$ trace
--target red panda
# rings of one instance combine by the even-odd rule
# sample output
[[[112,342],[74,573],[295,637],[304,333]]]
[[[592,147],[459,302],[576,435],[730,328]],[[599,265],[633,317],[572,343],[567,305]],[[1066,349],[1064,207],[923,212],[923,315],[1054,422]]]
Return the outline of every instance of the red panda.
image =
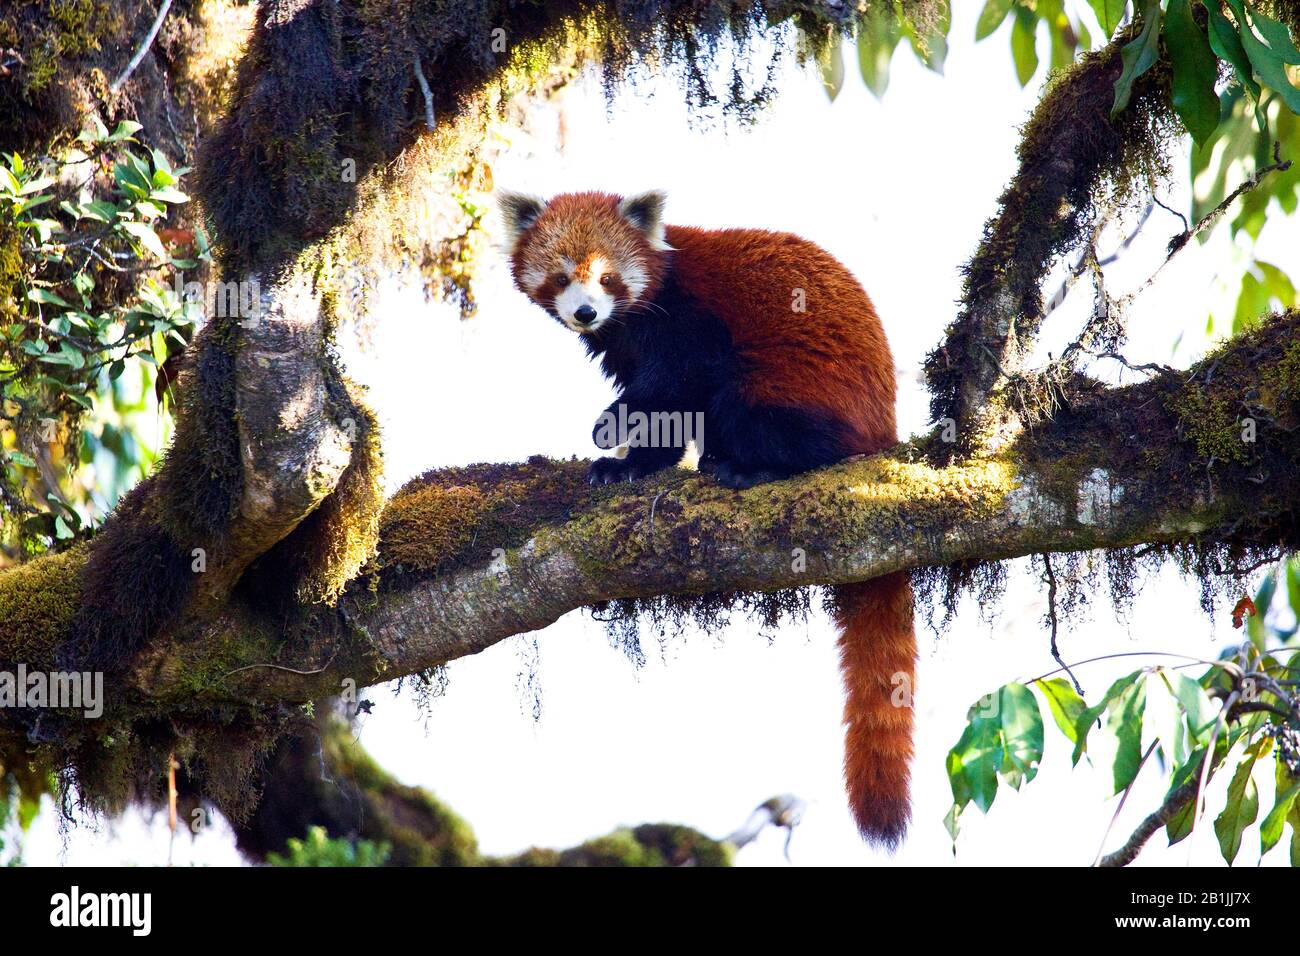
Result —
[[[596,192],[557,195],[549,201],[510,192],[499,197],[514,282],[529,298],[578,335],[621,393],[598,422],[594,438],[605,448],[600,424],[623,412],[701,414],[704,430],[699,468],[727,487],[742,489],[887,448],[896,443],[894,363],[881,323],[864,289],[843,265],[815,244],[790,234],[755,229],[712,230],[663,224],[664,194],[653,192],[628,198]],[[893,848],[903,836],[909,819],[909,762],[913,751],[911,698],[916,652],[910,583],[904,572],[833,590],[846,701],[845,777],[850,809],[864,838]],[[680,462],[684,446],[651,442],[630,447],[625,457],[600,457],[591,466],[588,479],[597,484],[636,479]]]

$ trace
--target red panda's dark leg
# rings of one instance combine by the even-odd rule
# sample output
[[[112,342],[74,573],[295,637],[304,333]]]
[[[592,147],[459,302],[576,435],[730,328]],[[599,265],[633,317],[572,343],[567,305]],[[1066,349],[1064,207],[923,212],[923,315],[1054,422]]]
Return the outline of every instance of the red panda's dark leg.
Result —
[[[767,481],[777,480],[840,461],[849,453],[848,430],[842,422],[822,410],[767,405],[749,406],[732,389],[725,389],[711,404],[711,413],[706,413],[703,455],[709,460],[708,467],[720,483],[735,488],[745,488]]]
[[[593,442],[607,451],[626,444],[628,453],[623,458],[607,457],[595,460],[588,471],[588,480],[594,484],[608,484],[624,480],[635,480],[676,464],[681,460],[697,428],[698,415],[683,407],[680,397],[653,396],[629,389],[604,411],[593,428]]]

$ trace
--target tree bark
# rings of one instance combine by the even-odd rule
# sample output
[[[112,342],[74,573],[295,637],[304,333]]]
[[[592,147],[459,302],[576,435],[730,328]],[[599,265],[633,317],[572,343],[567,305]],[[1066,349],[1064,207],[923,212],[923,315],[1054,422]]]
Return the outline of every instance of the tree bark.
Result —
[[[246,603],[234,603],[155,642],[132,676],[132,690],[143,704],[188,707],[214,702],[298,701],[337,694],[346,679],[363,685],[416,673],[544,626],[577,608],[608,600],[849,583],[904,569],[1006,559],[1037,553],[1129,548],[1264,551],[1294,542],[1294,503],[1300,490],[1300,451],[1294,438],[1300,406],[1300,312],[1280,316],[1189,370],[1159,374],[1144,384],[1112,389],[1080,382],[1072,404],[1052,421],[1030,429],[1001,454],[939,466],[926,463],[923,442],[741,493],[721,488],[705,476],[673,470],[615,489],[593,489],[583,481],[584,462],[546,462],[435,471],[409,484],[386,506],[378,555],[335,605],[305,608],[298,617],[268,617]],[[52,564],[44,586],[66,594],[81,569],[73,556],[32,561]],[[0,623],[0,656],[8,657],[25,639],[23,620]],[[21,573],[0,576],[0,595],[32,585]]]

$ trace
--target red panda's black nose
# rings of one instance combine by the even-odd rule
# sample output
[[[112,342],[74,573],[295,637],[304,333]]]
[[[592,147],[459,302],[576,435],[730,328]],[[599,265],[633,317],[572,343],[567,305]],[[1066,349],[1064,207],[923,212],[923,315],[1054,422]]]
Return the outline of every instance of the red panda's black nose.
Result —
[[[590,323],[595,320],[597,313],[595,309],[589,305],[583,305],[576,309],[574,313],[574,318],[580,323],[585,325]]]

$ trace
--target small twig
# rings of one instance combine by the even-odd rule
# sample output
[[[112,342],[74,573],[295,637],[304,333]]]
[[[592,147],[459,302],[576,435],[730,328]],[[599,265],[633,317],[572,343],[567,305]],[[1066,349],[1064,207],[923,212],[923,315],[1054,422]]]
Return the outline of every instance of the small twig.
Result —
[[[1204,809],[1204,797],[1217,741],[1229,713],[1237,703],[1241,695],[1240,690],[1234,690],[1226,700],[1217,718],[1207,746],[1206,757],[1202,762],[1198,779],[1194,806],[1188,834],[1188,859],[1190,863],[1197,820]]]
[[[1121,848],[1099,860],[1096,865],[1105,868],[1121,867],[1126,866],[1134,860],[1146,843],[1160,828],[1164,826],[1192,800],[1196,793],[1196,780],[1189,780],[1169,793],[1160,807],[1145,818]]]
[[[1161,208],[1179,218],[1183,225],[1184,232],[1189,231],[1189,224],[1186,216],[1182,213],[1172,208],[1161,201],[1153,194],[1152,201]]]
[[[1159,201],[1153,196],[1153,201],[1147,204],[1138,222],[1131,232],[1124,238],[1118,247],[1108,256],[1100,260],[1100,265],[1105,266],[1113,263],[1119,259],[1122,253],[1128,249],[1136,239],[1152,214],[1153,210],[1153,204]]]
[[[256,663],[237,668],[222,675],[219,679],[224,679],[240,672],[258,668],[265,668],[283,671],[303,676],[310,676],[322,673],[333,663],[333,656],[329,662],[314,670],[301,670],[272,663]]]
[[[416,79],[424,99],[425,109],[425,120],[429,130],[433,131],[436,126],[436,120],[431,89],[423,73],[420,55],[416,53],[413,66]]]
[[[1098,353],[1095,357],[1101,359],[1111,359],[1119,362],[1129,370],[1148,372],[1154,374],[1160,374],[1174,371],[1171,367],[1156,363],[1132,364],[1123,355],[1113,352]]]
[[[1087,269],[1089,258],[1095,258],[1097,242],[1103,229],[1110,221],[1110,214],[1100,219],[1087,244],[1072,268],[1055,293],[1047,302],[1042,311],[1045,317],[1063,304],[1072,288]],[[1099,261],[1099,265],[1105,266],[1117,261],[1136,239],[1152,213],[1153,205],[1148,203],[1135,227],[1129,232],[1112,253]]]
[[[1213,225],[1240,196],[1258,187],[1268,173],[1286,171],[1292,164],[1290,160],[1283,161],[1280,156],[1280,143],[1275,141],[1273,151],[1274,162],[1259,169],[1240,184],[1237,188],[1193,226],[1174,236],[1168,243],[1166,258],[1142,285],[1118,301],[1126,308],[1137,296],[1150,287],[1173,258],[1188,244],[1191,239]]]
[[[653,530],[655,511],[659,500],[666,492],[666,490],[662,490],[653,498],[649,514],[647,538],[653,542]]]
[[[117,93],[143,59],[155,39],[166,16],[172,4],[172,0],[163,0],[161,7],[145,39],[123,72],[110,85],[110,92]]]
[[[1052,656],[1069,677],[1076,691],[1081,697],[1085,694],[1082,687],[1072,671],[1062,658],[1059,651],[1057,642],[1058,622],[1056,606],[1057,583],[1052,565],[1050,554],[1044,552],[1043,557],[1045,570],[1044,577],[1048,585],[1047,606],[1047,620],[1050,626],[1050,644]]]
[[[1074,662],[1074,666],[1109,660],[1132,657],[1149,656],[1177,658],[1194,663],[1221,668],[1239,679],[1243,676],[1240,668],[1234,663],[1226,661],[1215,661],[1174,652],[1150,651],[1135,651],[1103,655]],[[1022,683],[1032,683],[1039,682],[1067,669],[1063,666],[1031,679]]]
[[[1110,834],[1124,807],[1138,776],[1149,758],[1156,748],[1158,741],[1153,740],[1143,756],[1133,777],[1125,788],[1118,805],[1104,834],[1093,862],[1093,867],[1100,866],[1103,851]]]

